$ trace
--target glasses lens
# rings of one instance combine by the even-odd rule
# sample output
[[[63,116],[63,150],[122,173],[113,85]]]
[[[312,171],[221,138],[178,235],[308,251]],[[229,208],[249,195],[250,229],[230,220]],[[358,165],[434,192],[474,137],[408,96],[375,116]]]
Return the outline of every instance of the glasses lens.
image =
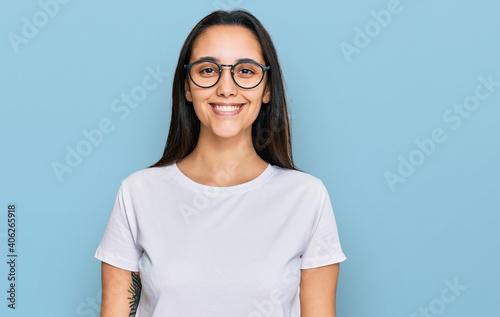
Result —
[[[248,62],[243,62],[245,63],[240,63],[235,66],[234,71],[234,78],[237,84],[243,87],[247,88],[251,88],[259,84],[263,77],[263,70],[260,65],[254,63]]]
[[[200,62],[194,64],[191,68],[190,73],[192,79],[196,84],[200,86],[207,87],[214,85],[217,81],[219,77],[219,67],[213,62],[204,61]]]

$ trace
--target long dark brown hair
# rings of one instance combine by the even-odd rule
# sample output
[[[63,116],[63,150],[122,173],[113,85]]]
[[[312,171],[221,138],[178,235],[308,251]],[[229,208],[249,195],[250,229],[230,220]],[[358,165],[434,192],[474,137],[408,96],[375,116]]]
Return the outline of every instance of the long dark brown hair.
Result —
[[[219,10],[211,13],[204,18],[195,26],[186,39],[181,50],[174,77],[172,91],[172,111],[169,131],[163,155],[159,161],[148,167],[158,167],[170,164],[185,157],[193,151],[198,141],[200,130],[200,122],[195,113],[192,103],[185,98],[185,88],[184,84],[187,74],[184,65],[189,63],[191,56],[193,44],[198,36],[209,27],[219,25],[237,25],[242,26],[252,31],[260,43],[265,63],[271,66],[268,72],[268,78],[271,90],[271,101],[267,104],[263,104],[259,114],[252,126],[252,142],[257,153],[265,162],[285,168],[301,171],[293,163],[291,135],[286,96],[281,70],[276,50],[270,36],[267,31],[257,18],[246,10],[239,9],[230,11]]]

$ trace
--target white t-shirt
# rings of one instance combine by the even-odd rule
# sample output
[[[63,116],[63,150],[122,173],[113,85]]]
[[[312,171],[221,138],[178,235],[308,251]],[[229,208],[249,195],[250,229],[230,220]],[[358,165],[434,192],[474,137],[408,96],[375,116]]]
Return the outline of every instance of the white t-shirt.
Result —
[[[300,317],[299,286],[301,270],[342,262],[346,259],[341,247],[333,211],[328,192],[321,180],[309,174],[269,164],[257,178],[242,184],[226,187],[209,186],[194,182],[180,171],[176,164],[144,169],[133,173],[122,181],[102,239],[95,254],[96,258],[119,268],[140,273],[142,289],[136,317],[270,317]]]

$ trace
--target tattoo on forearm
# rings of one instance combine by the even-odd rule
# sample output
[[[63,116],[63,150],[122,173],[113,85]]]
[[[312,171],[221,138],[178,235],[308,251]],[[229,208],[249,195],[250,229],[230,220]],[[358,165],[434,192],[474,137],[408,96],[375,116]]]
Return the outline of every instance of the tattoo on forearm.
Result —
[[[142,285],[139,273],[135,272],[131,272],[132,279],[132,283],[128,292],[132,294],[132,297],[128,297],[128,299],[132,300],[130,302],[130,310],[129,317],[133,317],[137,315],[136,314],[141,294]]]

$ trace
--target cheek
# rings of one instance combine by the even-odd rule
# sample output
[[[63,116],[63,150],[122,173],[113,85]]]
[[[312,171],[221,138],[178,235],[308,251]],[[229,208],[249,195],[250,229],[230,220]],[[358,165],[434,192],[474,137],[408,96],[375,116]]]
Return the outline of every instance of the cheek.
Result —
[[[193,104],[200,104],[205,102],[210,94],[206,91],[197,89],[196,88],[192,88],[191,91],[191,96]]]
[[[254,94],[252,98],[252,101],[256,104],[260,105],[267,102],[266,97],[266,96],[263,89],[262,89],[258,91],[260,92]]]
[[[194,110],[198,118],[207,117],[207,112],[212,110],[209,107],[208,102],[210,95],[210,93],[203,90],[201,91],[194,89],[195,90],[191,90],[192,101]]]

